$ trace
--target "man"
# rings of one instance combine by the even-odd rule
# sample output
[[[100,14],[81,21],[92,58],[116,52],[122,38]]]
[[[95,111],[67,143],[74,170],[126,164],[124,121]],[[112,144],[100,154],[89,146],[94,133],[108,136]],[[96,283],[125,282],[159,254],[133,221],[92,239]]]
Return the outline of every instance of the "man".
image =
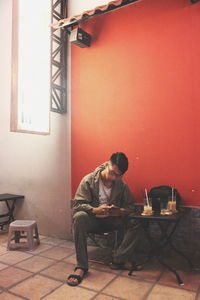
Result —
[[[135,220],[131,219],[131,212],[134,213],[134,202],[130,191],[127,185],[122,181],[122,177],[128,168],[128,160],[125,154],[121,152],[113,153],[109,161],[96,168],[95,171],[85,176],[80,183],[75,195],[74,204],[73,208],[75,213],[73,218],[74,228],[74,234],[77,264],[73,274],[68,277],[67,282],[70,286],[75,286],[79,284],[88,270],[87,236],[87,232],[104,232],[111,230],[126,228],[126,232],[122,242],[114,257],[113,263],[109,266],[113,269],[124,269],[126,262],[133,263],[133,259],[132,259],[138,239],[140,227],[138,223]],[[139,270],[139,265],[134,268]]]

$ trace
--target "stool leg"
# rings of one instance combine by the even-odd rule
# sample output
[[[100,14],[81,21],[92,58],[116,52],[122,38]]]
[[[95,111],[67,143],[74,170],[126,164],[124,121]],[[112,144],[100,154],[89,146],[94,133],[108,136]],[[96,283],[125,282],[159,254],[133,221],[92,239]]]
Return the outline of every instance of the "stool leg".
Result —
[[[36,224],[35,229],[35,237],[37,241],[38,244],[40,244],[39,233],[38,232],[38,228]]]
[[[33,232],[33,228],[29,228],[27,232],[27,239],[29,250],[30,250],[34,248],[34,243]]]
[[[8,238],[7,247],[8,251],[11,247],[10,246],[12,238],[12,230],[9,228]]]
[[[14,232],[15,236],[14,237],[15,243],[19,243],[20,241],[20,231],[16,231]]]

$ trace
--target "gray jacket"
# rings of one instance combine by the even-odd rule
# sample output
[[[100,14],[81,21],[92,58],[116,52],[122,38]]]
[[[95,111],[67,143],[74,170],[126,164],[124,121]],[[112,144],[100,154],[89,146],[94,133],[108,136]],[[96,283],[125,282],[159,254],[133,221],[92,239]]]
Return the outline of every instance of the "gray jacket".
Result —
[[[97,168],[91,173],[85,176],[81,181],[76,192],[74,200],[73,205],[74,212],[81,211],[86,211],[91,214],[91,208],[99,206],[99,182],[100,172],[105,169],[106,163],[104,163]],[[109,202],[109,205],[113,204],[119,207],[124,208],[129,208],[134,209],[134,202],[133,197],[126,183],[119,178],[115,181],[113,185]]]

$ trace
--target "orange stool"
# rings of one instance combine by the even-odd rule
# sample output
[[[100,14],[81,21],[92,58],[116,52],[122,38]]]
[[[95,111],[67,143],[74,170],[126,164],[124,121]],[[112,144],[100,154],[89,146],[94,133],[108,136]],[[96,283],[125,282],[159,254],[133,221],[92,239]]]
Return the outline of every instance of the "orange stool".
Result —
[[[31,251],[34,247],[36,243],[37,246],[40,243],[37,225],[36,221],[32,220],[16,220],[11,223],[9,227],[8,239],[7,248],[8,250],[12,249],[21,248],[27,248]],[[25,238],[28,240],[25,242],[20,242],[20,239],[24,239]],[[25,237],[24,232],[28,233]],[[34,232],[35,230],[35,234],[34,236]],[[36,241],[33,240],[35,239]]]

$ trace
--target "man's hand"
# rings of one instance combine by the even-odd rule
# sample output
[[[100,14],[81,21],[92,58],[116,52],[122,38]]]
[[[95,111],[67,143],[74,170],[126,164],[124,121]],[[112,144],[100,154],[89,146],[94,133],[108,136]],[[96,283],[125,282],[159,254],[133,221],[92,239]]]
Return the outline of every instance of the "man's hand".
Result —
[[[95,207],[92,209],[92,213],[100,215],[103,215],[108,214],[110,207],[110,206],[103,204],[105,205],[98,206],[100,207]]]
[[[113,205],[109,206],[104,204],[105,205],[98,206],[100,207],[95,207],[92,209],[92,213],[97,214],[95,215],[99,215],[116,216],[122,216],[126,215],[130,213],[130,210],[125,208],[120,208]]]

